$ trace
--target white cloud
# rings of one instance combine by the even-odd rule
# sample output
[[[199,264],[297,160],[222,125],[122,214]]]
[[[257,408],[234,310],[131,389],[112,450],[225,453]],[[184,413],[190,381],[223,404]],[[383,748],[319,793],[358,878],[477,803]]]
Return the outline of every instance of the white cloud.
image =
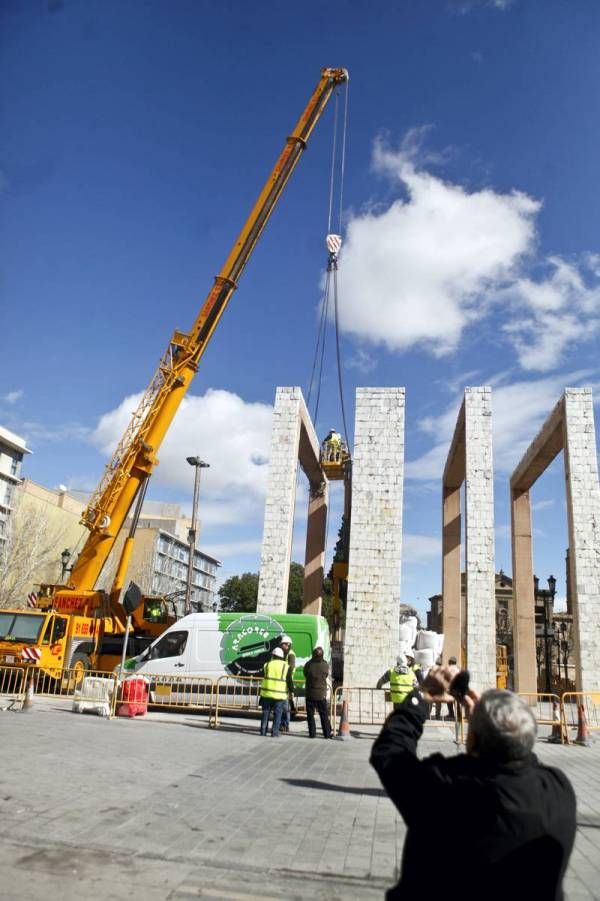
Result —
[[[393,148],[381,137],[373,143],[373,169],[388,180],[397,196],[385,205],[373,203],[349,219],[342,259],[343,303],[339,312],[341,329],[359,340],[360,348],[351,364],[361,370],[361,360],[369,361],[366,345],[384,346],[391,352],[417,347],[438,357],[456,351],[466,329],[487,318],[493,321],[493,331],[512,347],[523,370],[545,372],[558,368],[567,352],[596,336],[600,330],[600,254],[589,252],[569,261],[556,254],[543,258],[536,256],[537,243],[536,222],[542,202],[517,190],[503,194],[488,188],[473,190],[448,182],[426,170],[448,159],[449,150],[436,154],[423,150],[428,127],[409,130],[399,148]]]
[[[376,171],[390,179],[405,196],[394,200],[387,208],[370,210],[350,219],[343,256],[344,302],[339,314],[342,330],[394,351],[419,344],[438,356],[454,351],[466,326],[486,314],[490,298],[516,277],[520,260],[533,249],[535,235],[534,218],[540,207],[539,202],[518,191],[503,195],[490,189],[469,192],[416,167],[423,131],[410,131],[399,149],[392,149],[381,140],[375,141],[373,163]],[[421,154],[421,163],[432,159]]]
[[[532,511],[537,511],[549,508],[555,505],[555,499],[544,499],[537,502],[532,503],[531,507]]]
[[[590,374],[586,371],[577,371],[532,381],[519,381],[498,386],[492,391],[493,429],[493,448],[495,473],[511,473],[559,399],[566,386],[577,386]],[[437,437],[435,445],[418,459],[408,462],[405,472],[407,478],[431,480],[441,479],[462,398],[462,393],[438,417],[428,417],[419,424],[424,431]]]
[[[487,8],[502,11],[508,10],[513,4],[514,0],[452,0],[452,6],[459,14],[464,15],[476,9],[482,9]]]
[[[200,515],[203,524],[235,525],[259,515],[267,488],[272,422],[272,406],[260,403],[247,403],[241,397],[228,391],[211,389],[201,396],[188,395],[183,402],[158,453],[160,464],[153,475],[153,483],[180,488],[188,494],[193,483],[192,469],[186,461],[186,456],[199,455],[211,465],[202,472],[200,492]],[[140,399],[140,395],[126,397],[118,407],[101,417],[90,439],[107,456],[111,455]]]
[[[90,431],[88,427],[76,422],[68,422],[55,425],[49,425],[36,421],[30,421],[26,420],[19,423],[19,431],[32,446],[40,445],[51,442],[76,441],[85,441],[88,437]]]
[[[257,538],[228,542],[206,543],[202,542],[202,551],[221,560],[242,556],[259,557],[261,548],[261,538]]]
[[[14,404],[23,397],[24,393],[25,392],[21,389],[10,391],[1,397],[1,400],[9,404]]]
[[[527,370],[548,371],[557,367],[565,353],[578,342],[587,341],[595,337],[600,327],[598,312],[600,308],[600,295],[598,261],[594,255],[584,255],[579,267],[556,256],[549,257],[546,262],[551,271],[546,277],[536,281],[529,278],[518,278],[504,295],[511,301],[516,316],[502,328],[515,348],[521,366]],[[594,282],[589,286],[583,276],[586,269],[589,281]]]
[[[441,550],[441,539],[432,536],[413,534],[404,534],[403,539],[403,563],[410,564],[416,564],[423,563],[433,560],[440,560]]]
[[[367,352],[365,349],[359,347],[355,351],[346,364],[349,368],[358,370],[361,374],[366,374],[374,370],[377,365],[377,361],[375,357]]]

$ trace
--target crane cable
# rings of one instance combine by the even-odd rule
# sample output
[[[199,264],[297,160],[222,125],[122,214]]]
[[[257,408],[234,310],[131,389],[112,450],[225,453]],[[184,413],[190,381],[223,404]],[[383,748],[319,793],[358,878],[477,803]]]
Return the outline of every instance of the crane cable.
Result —
[[[328,262],[321,306],[321,311],[307,401],[309,408],[316,376],[316,393],[313,420],[316,426],[318,417],[326,339],[327,322],[331,304],[331,287],[333,281],[333,313],[335,332],[338,385],[344,433],[344,437],[348,446],[348,435],[343,390],[339,321],[338,282],[337,276],[338,262],[338,254],[342,244],[343,187],[345,171],[346,148],[348,113],[348,85],[346,82],[341,149],[340,153],[338,235],[331,234],[332,222],[334,215],[334,201],[338,152],[339,90],[336,90],[330,176],[327,232]]]

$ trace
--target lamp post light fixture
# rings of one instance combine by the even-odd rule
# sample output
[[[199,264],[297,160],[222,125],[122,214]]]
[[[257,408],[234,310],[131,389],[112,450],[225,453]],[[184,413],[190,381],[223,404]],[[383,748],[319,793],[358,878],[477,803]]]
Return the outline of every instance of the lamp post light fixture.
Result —
[[[65,548],[61,554],[61,583],[65,584],[64,583],[65,577],[68,571],[69,571],[68,564],[71,557],[71,553],[69,549]]]
[[[194,557],[196,542],[196,535],[197,513],[200,482],[200,475],[201,469],[210,467],[210,465],[197,456],[191,456],[186,458],[188,465],[195,467],[194,489],[193,498],[191,527],[188,532],[189,557],[185,598],[185,615],[191,614],[191,597]]]
[[[554,602],[556,591],[556,579],[552,574],[548,578],[548,589],[539,589],[539,579],[534,575],[534,593],[536,600],[542,601],[543,607],[543,633],[545,668],[545,691],[548,695],[552,692],[551,673],[551,646],[555,639],[553,621],[553,614]]]
[[[554,642],[556,645],[559,677],[562,681],[562,685],[563,691],[568,691],[568,667],[569,655],[572,648],[572,644],[569,639],[568,634],[568,624],[563,619],[555,633]],[[561,662],[564,674],[561,678]]]

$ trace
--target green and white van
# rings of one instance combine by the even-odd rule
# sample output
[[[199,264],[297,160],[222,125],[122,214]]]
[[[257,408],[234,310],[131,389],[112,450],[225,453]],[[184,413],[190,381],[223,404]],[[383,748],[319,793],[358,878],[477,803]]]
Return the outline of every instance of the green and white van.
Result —
[[[184,617],[172,625],[143,652],[125,663],[125,669],[131,673],[180,676],[203,676],[215,679],[223,675],[240,676],[261,676],[264,664],[270,657],[274,648],[280,645],[282,635],[287,634],[292,640],[292,649],[296,656],[295,682],[300,689],[304,686],[303,665],[311,658],[314,647],[322,646],[326,660],[330,660],[330,639],[328,623],[323,617],[308,614],[196,613]]]

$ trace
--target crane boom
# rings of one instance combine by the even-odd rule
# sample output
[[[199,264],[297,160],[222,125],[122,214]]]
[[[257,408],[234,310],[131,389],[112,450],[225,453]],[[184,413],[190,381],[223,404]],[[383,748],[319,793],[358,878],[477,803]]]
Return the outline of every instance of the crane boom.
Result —
[[[140,488],[150,475],[158,461],[156,454],[198,367],[199,362],[218,322],[238,282],[244,268],[335,87],[349,79],[346,69],[324,68],[320,80],[281,153],[211,289],[189,333],[175,331],[153,377],[136,410],[83,515],[82,522],[91,532],[71,572],[69,589],[92,590]]]

